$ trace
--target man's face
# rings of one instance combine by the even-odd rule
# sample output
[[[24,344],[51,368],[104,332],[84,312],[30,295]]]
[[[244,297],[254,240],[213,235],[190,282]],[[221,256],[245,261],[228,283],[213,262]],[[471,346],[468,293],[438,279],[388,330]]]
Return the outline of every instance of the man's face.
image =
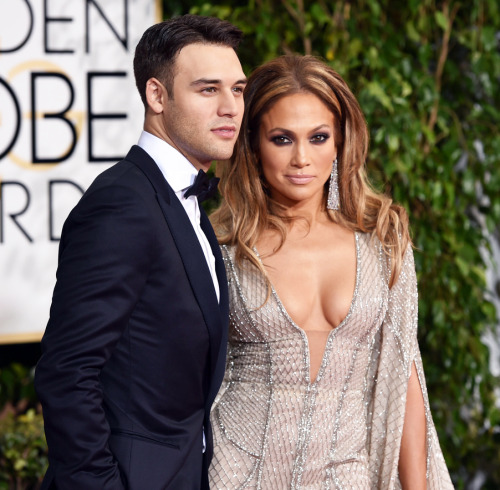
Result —
[[[238,135],[244,110],[243,91],[246,79],[235,51],[231,48],[223,46],[206,44],[192,44],[183,48],[178,54],[174,67],[173,93],[163,99],[163,109],[159,136],[176,148],[198,169],[208,170],[212,161],[227,159],[231,156],[236,139]]]

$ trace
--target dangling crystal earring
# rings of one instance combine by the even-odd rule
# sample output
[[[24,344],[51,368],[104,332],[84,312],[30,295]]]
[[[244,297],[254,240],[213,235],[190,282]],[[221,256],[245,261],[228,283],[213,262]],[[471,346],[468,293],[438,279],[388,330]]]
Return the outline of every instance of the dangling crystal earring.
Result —
[[[338,171],[337,158],[333,163],[332,168],[329,185],[329,189],[327,203],[327,209],[336,211],[339,210],[340,204],[339,190],[338,183]]]

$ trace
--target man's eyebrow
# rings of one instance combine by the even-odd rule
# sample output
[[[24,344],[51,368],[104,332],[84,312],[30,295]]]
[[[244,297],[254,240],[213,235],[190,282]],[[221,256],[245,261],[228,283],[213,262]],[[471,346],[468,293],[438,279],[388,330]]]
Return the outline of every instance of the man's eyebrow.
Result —
[[[191,82],[192,87],[193,86],[202,85],[208,85],[219,84],[223,82],[219,79],[208,79],[202,78]]]
[[[208,79],[202,78],[191,82],[190,86],[209,85],[218,85],[222,83],[222,80],[218,79]],[[244,78],[239,80],[234,83],[234,85],[246,85],[248,79]]]

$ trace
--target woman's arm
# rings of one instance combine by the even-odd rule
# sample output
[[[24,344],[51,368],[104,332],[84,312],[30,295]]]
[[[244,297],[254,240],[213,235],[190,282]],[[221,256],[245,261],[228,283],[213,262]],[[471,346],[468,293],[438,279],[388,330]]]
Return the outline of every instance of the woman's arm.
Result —
[[[426,444],[426,422],[423,395],[414,362],[412,366],[411,374],[408,385],[403,432],[401,444],[398,469],[403,490],[426,490],[426,461],[427,457]]]

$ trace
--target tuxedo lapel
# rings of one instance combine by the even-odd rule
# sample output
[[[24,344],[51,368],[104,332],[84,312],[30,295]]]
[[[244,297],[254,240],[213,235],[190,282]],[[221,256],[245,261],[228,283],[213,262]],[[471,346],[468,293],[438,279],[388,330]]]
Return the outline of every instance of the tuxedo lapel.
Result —
[[[209,268],[196,234],[182,205],[174,194],[169,203],[158,193],[157,198],[167,222],[182,260],[192,289],[201,308],[212,338],[220,342],[220,326],[221,316],[215,291]]]
[[[191,287],[203,315],[208,331],[210,339],[210,363],[212,375],[218,369],[221,346],[225,349],[227,337],[227,322],[223,320],[222,313],[227,315],[227,284],[222,257],[213,231],[204,212],[202,210],[203,230],[206,234],[215,256],[217,273],[221,284],[221,304],[225,305],[223,313],[220,309],[209,268],[195,232],[183,207],[156,164],[148,154],[138,146],[133,146],[126,158],[136,164],[146,175],[155,189],[157,199],[169,228],[184,266]]]
[[[213,352],[214,356],[212,361],[213,373],[212,381],[210,391],[207,397],[207,404],[210,406],[215,398],[223,379],[225,368],[226,355],[228,336],[228,319],[229,315],[228,292],[228,286],[224,263],[218,242],[210,222],[203,208],[200,205],[201,214],[200,225],[208,240],[215,258],[216,270],[220,291],[219,308],[222,324],[220,343],[214,347]]]
[[[228,292],[226,272],[219,244],[209,219],[206,214],[202,206],[200,206],[200,225],[211,247],[215,260],[216,272],[219,284],[220,292],[220,298],[219,302],[222,315],[227,317],[228,313]]]

